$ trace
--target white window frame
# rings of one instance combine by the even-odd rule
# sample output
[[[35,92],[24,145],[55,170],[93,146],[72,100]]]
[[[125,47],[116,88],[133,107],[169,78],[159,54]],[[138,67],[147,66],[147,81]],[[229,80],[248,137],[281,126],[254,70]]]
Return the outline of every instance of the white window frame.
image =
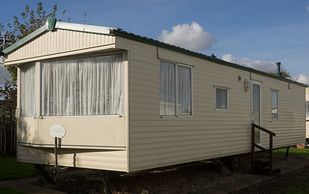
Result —
[[[309,121],[309,117],[307,117],[307,113],[309,110],[309,101],[306,101],[306,121]]]
[[[259,85],[260,92],[259,101],[260,106],[259,107],[259,121],[258,125],[261,125],[263,121],[262,120],[262,82],[260,81],[255,80],[251,80],[251,92],[250,97],[251,95],[250,99],[251,103],[251,116],[252,122],[254,122],[253,113],[253,85],[256,84],[254,85]],[[259,137],[259,142],[256,142],[259,146],[262,142],[263,138],[263,134],[260,130],[259,134],[260,138]]]
[[[44,60],[37,62],[37,63],[39,67],[38,76],[37,74],[39,81],[39,86],[38,84],[40,96],[39,94],[38,98],[39,96],[39,101],[37,102],[39,106],[38,111],[39,116],[46,118],[51,117],[49,118],[56,117],[61,117],[72,118],[81,117],[79,118],[88,117],[118,117],[122,118],[125,114],[126,110],[125,100],[126,94],[128,89],[126,83],[127,79],[125,76],[127,72],[125,71],[127,71],[125,63],[127,63],[126,60],[127,60],[124,52],[108,52],[110,53],[105,53],[88,55],[84,55],[69,57],[65,57],[57,59],[45,60]],[[121,110],[122,108],[122,113],[120,114],[112,114],[84,115],[51,115],[47,116],[43,114],[42,109],[42,85],[41,87],[42,81],[42,67],[44,63],[45,62],[64,61],[69,60],[89,58],[105,56],[110,56],[112,55],[122,55],[122,63],[123,69],[122,74],[123,78],[122,83],[123,97],[122,101],[123,99]]]
[[[217,111],[228,111],[229,109],[229,89],[228,87],[218,86],[214,85],[214,109]],[[221,89],[226,90],[226,108],[217,108],[217,89]]]
[[[174,62],[169,60],[161,59],[160,58],[159,69],[159,80],[158,78],[159,86],[159,113],[161,118],[166,117],[192,117],[193,115],[193,66],[181,63]],[[175,106],[175,114],[173,115],[161,115],[160,112],[160,73],[161,62],[166,62],[175,65]],[[185,67],[190,69],[190,74],[191,82],[190,80],[191,98],[191,113],[188,114],[182,113],[181,114],[177,105],[178,103],[178,67],[180,66]]]
[[[18,81],[17,79],[18,86],[17,90],[18,94],[17,100],[18,99],[17,105],[19,109],[17,112],[18,112],[18,118],[22,117],[25,118],[30,117],[35,118],[38,113],[37,110],[40,107],[37,107],[37,103],[41,100],[36,98],[39,97],[35,94],[37,94],[37,65],[36,65],[37,63],[33,62],[35,63],[26,63],[19,67],[18,68]],[[33,101],[34,99],[33,115],[25,115],[21,113],[25,110],[22,109],[25,108],[21,106],[23,106],[22,101],[25,101],[21,99],[25,97],[21,95],[22,90],[21,83],[22,80],[21,79],[23,68],[27,67],[28,66],[33,66],[34,70],[34,75],[33,73],[34,79],[34,88]]]
[[[271,114],[272,120],[278,120],[279,118],[279,90],[273,89],[271,89]],[[272,99],[273,92],[276,92],[277,94],[277,100],[276,98],[277,102],[277,108],[276,106],[277,110],[277,112],[276,115],[277,115],[275,118],[272,112],[272,106],[273,108]]]

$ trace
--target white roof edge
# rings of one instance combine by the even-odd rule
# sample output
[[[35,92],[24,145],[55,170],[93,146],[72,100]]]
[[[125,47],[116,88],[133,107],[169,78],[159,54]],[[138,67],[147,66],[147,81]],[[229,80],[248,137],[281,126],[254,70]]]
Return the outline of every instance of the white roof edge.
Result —
[[[110,27],[98,26],[92,25],[88,25],[72,23],[63,22],[57,21],[55,27],[55,28],[60,29],[74,30],[75,31],[88,32],[102,34],[110,34],[110,30],[116,29],[117,28]]]

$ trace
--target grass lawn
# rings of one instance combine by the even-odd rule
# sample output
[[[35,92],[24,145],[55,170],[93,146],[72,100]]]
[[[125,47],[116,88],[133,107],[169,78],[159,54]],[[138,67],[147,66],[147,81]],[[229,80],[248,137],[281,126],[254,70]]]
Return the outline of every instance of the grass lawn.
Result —
[[[289,185],[287,190],[286,193],[289,194],[309,194],[309,175],[305,174],[303,177],[303,181],[302,181],[292,184]],[[296,157],[309,159],[309,148],[301,149],[299,149],[292,147],[289,150],[289,156],[294,156]],[[280,149],[274,150],[274,153],[277,154],[281,155],[285,155],[286,151],[286,148],[284,148]]]
[[[30,164],[20,163],[16,162],[16,158],[11,156],[4,155],[0,155],[0,181],[16,179],[31,177],[33,175],[34,175],[35,170],[33,166]]]
[[[294,156],[304,158],[309,158],[309,148],[301,149],[299,149],[292,147],[289,150],[289,156]],[[286,148],[282,148],[280,149],[274,150],[273,154],[285,155],[286,151]]]

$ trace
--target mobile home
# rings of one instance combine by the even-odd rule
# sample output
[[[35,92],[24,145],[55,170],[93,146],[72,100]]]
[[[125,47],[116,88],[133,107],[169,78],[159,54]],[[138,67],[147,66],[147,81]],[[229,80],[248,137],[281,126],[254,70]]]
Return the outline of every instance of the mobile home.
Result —
[[[306,88],[306,143],[309,144],[309,88]]]
[[[275,133],[274,147],[283,147],[305,142],[305,85],[297,82],[211,57],[114,28],[59,22],[51,18],[45,25],[4,50],[6,65],[14,65],[18,67],[18,148],[17,153],[18,161],[30,163],[47,164],[54,164],[53,150],[54,146],[54,139],[50,134],[51,129],[59,127],[64,131],[58,156],[58,165],[84,168],[131,172],[177,164],[228,156],[250,152],[251,138],[251,123],[253,122]],[[258,144],[268,147],[268,135],[258,130],[255,135]]]

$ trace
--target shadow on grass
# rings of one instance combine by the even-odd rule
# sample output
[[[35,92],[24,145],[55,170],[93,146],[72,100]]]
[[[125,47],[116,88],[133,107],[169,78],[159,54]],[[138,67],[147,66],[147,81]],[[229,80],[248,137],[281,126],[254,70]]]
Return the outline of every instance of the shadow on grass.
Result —
[[[27,178],[32,176],[35,174],[35,170],[33,166],[34,165],[29,164],[21,163],[16,162],[16,158],[11,156],[4,155],[0,155],[0,181],[16,179]]]
[[[5,188],[0,188],[0,193],[3,194],[24,194],[21,192],[16,190]]]

